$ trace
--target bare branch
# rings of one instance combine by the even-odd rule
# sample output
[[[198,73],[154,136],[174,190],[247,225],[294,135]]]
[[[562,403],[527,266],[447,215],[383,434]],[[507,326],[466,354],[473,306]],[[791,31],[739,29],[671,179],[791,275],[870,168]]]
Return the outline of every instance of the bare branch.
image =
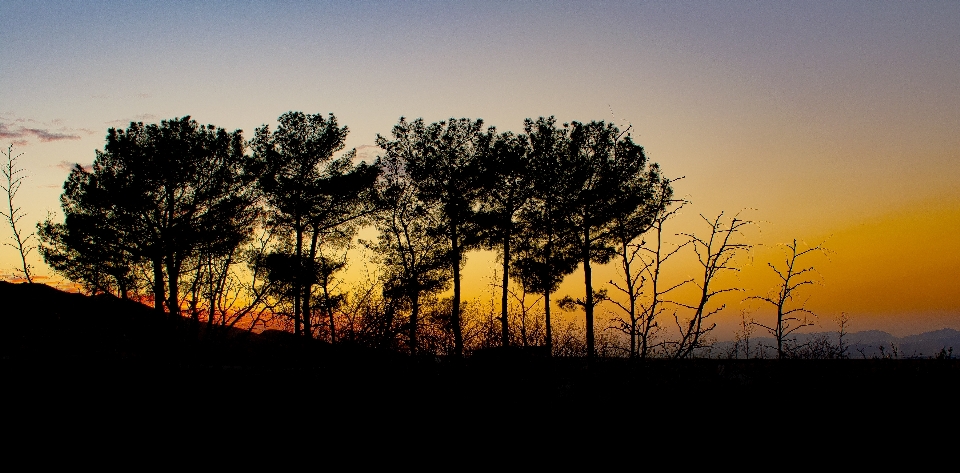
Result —
[[[808,274],[817,272],[813,265],[802,269],[796,269],[797,261],[800,257],[816,252],[820,252],[826,255],[827,250],[820,244],[798,252],[797,240],[795,239],[789,244],[780,245],[786,250],[786,257],[782,268],[777,267],[771,263],[767,264],[777,275],[781,281],[779,285],[771,289],[770,294],[776,295],[760,296],[751,296],[743,300],[758,300],[771,305],[776,309],[776,325],[768,326],[754,322],[754,324],[763,328],[777,339],[778,359],[785,358],[784,343],[785,338],[800,328],[812,326],[813,322],[791,315],[803,313],[816,317],[815,313],[807,309],[805,302],[794,308],[788,310],[785,305],[794,299],[794,292],[803,286],[816,284],[816,281],[807,277]]]
[[[13,232],[12,239],[14,243],[6,243],[6,245],[16,249],[21,257],[22,271],[24,277],[28,283],[33,283],[31,267],[27,262],[27,257],[36,247],[29,242],[35,238],[35,233],[24,234],[18,224],[24,216],[19,206],[14,207],[14,199],[23,182],[23,169],[17,167],[16,161],[23,153],[14,155],[12,143],[6,151],[6,162],[2,164],[2,172],[5,182],[0,184],[7,197],[7,210],[0,210],[0,215],[6,218]]]

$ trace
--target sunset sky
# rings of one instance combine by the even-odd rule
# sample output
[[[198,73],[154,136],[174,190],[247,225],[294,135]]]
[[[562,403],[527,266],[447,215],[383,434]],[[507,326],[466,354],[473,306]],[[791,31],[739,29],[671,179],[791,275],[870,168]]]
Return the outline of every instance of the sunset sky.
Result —
[[[480,118],[501,130],[521,131],[523,118],[554,115],[561,121],[607,120],[626,128],[670,177],[684,176],[674,188],[692,202],[668,227],[669,233],[702,233],[706,228],[699,216],[736,215],[756,222],[742,237],[755,248],[743,258],[741,276],[721,283],[744,288],[717,319],[719,338],[731,337],[742,311],[769,324],[771,313],[738,300],[765,292],[773,283],[767,262],[781,262],[779,243],[822,244],[831,251],[809,258],[821,275],[805,293],[822,329],[833,329],[832,318],[844,310],[852,316],[853,330],[882,329],[900,336],[945,327],[960,329],[960,39],[960,2],[661,2],[560,1],[388,2],[52,2],[4,0],[0,5],[0,145],[14,144],[28,177],[17,198],[30,225],[58,211],[60,189],[72,163],[91,164],[108,128],[190,115],[199,122],[245,131],[245,136],[289,110],[333,114],[351,129],[347,144],[372,161],[376,133],[387,134],[401,116],[435,121],[452,117]],[[464,281],[468,297],[486,298],[495,256],[483,253],[470,254]],[[697,275],[692,253],[683,252],[669,272],[674,281]],[[9,246],[0,250],[0,274],[11,275],[19,257]],[[577,272],[565,282],[560,294],[583,296],[582,274]],[[595,273],[595,287],[615,276],[612,266]],[[8,243],[9,227],[0,227],[0,236]]]

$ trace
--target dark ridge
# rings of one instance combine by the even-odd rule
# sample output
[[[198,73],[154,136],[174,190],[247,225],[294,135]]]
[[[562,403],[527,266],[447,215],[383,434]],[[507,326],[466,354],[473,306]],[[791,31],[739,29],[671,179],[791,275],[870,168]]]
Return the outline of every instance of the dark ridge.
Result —
[[[26,403],[70,392],[56,401],[72,406],[89,403],[111,409],[121,406],[138,406],[143,398],[163,398],[189,410],[209,405],[249,412],[291,407],[301,401],[332,416],[352,416],[356,412],[336,406],[363,406],[362,414],[388,420],[403,410],[441,414],[448,411],[497,412],[518,416],[562,411],[576,405],[578,409],[609,409],[627,416],[639,415],[634,406],[713,406],[711,416],[733,414],[735,409],[775,409],[785,403],[797,406],[798,414],[842,409],[865,418],[873,415],[875,406],[935,410],[946,393],[954,393],[960,382],[960,359],[747,360],[707,359],[641,361],[618,358],[550,358],[537,349],[488,350],[463,359],[427,357],[412,358],[401,354],[303,339],[287,332],[267,331],[259,334],[235,329],[208,330],[185,319],[172,320],[139,303],[106,295],[88,296],[65,292],[40,284],[0,283],[0,300],[4,301],[0,319],[0,373],[8,385],[3,399]],[[675,415],[673,410],[656,408],[643,416]]]
[[[327,342],[296,337],[292,334],[274,330],[257,333],[235,328],[197,324],[185,317],[174,318],[157,314],[153,309],[137,302],[105,294],[90,296],[65,292],[43,284],[16,284],[0,281],[0,301],[4,302],[0,314],[0,361],[6,366],[178,368],[259,368],[282,369],[326,365],[331,359],[348,358],[362,362],[391,357],[392,353],[347,346],[332,347]]]

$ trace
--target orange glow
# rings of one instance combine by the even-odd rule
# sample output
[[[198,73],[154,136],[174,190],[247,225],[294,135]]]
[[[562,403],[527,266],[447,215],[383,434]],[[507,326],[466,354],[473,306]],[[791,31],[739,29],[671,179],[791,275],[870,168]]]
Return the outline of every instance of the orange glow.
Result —
[[[917,203],[837,230],[827,244],[835,253],[823,270],[825,285],[822,295],[826,307],[837,310],[871,313],[944,311],[960,312],[960,279],[957,272],[960,260],[960,200],[940,198]]]

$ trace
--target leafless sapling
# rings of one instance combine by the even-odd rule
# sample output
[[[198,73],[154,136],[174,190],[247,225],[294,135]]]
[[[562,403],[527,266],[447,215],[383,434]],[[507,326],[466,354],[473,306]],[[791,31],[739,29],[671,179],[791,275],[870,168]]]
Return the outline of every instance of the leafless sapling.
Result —
[[[841,312],[839,316],[837,316],[836,321],[838,325],[838,342],[835,356],[838,358],[847,358],[848,356],[847,352],[849,348],[848,344],[845,339],[849,333],[850,318],[849,314],[845,312]]]
[[[723,222],[723,211],[712,221],[701,214],[701,218],[712,228],[708,237],[702,238],[693,233],[680,233],[688,238],[687,244],[691,245],[704,272],[701,279],[692,281],[699,287],[700,296],[697,305],[691,305],[675,302],[677,305],[695,311],[690,319],[682,322],[675,313],[675,320],[680,333],[680,339],[676,344],[674,358],[687,358],[698,348],[702,347],[705,341],[705,335],[716,327],[715,323],[707,325],[707,319],[726,308],[726,303],[708,310],[709,300],[720,293],[743,290],[735,287],[717,289],[710,287],[718,275],[729,271],[739,272],[739,267],[735,265],[735,258],[741,253],[750,249],[751,245],[736,241],[737,236],[742,236],[742,228],[752,225],[752,221],[741,219],[739,213],[735,215],[727,222]]]
[[[540,343],[539,340],[543,338],[541,333],[543,326],[537,320],[532,327],[528,323],[534,308],[543,300],[543,296],[529,292],[521,283],[515,283],[514,288],[509,291],[509,295],[513,298],[517,314],[517,323],[513,325],[519,330],[519,335],[521,346],[526,348],[532,343]],[[527,303],[531,298],[530,296],[537,296],[532,297],[532,302]]]
[[[2,170],[4,181],[0,185],[4,192],[7,199],[6,209],[0,210],[0,214],[7,220],[13,232],[14,243],[4,243],[17,250],[21,258],[23,276],[29,284],[33,282],[31,267],[27,262],[27,256],[36,248],[29,242],[36,237],[34,233],[25,234],[18,226],[19,221],[25,216],[21,207],[15,206],[14,199],[23,182],[23,169],[18,167],[16,161],[22,154],[14,154],[12,143],[5,154],[7,159],[2,165]]]
[[[750,353],[751,339],[756,327],[755,323],[755,319],[747,317],[747,312],[742,310],[738,329],[737,331],[735,343],[731,354],[733,358],[738,358],[742,347],[744,358],[749,359],[750,357]]]
[[[798,307],[788,308],[788,303],[793,302],[797,291],[801,287],[815,283],[812,274],[816,272],[814,266],[798,268],[798,260],[807,255],[817,252],[826,254],[827,250],[820,244],[798,252],[798,241],[794,239],[792,243],[782,245],[787,250],[783,268],[779,268],[771,263],[767,265],[776,273],[780,281],[766,296],[752,296],[747,299],[755,299],[771,305],[776,308],[776,321],[773,325],[756,324],[769,332],[777,340],[777,357],[782,360],[785,356],[784,342],[790,334],[801,328],[813,325],[806,316],[816,316],[816,314],[806,308],[804,300]]]
[[[615,298],[608,299],[621,310],[627,318],[615,318],[616,328],[628,335],[630,339],[630,357],[646,358],[651,348],[651,338],[659,327],[657,316],[664,311],[664,295],[691,281],[685,281],[665,289],[660,284],[661,269],[664,262],[685,247],[686,242],[671,249],[665,248],[662,236],[665,222],[678,213],[688,201],[681,199],[669,201],[678,204],[669,209],[669,204],[663,205],[653,218],[647,233],[651,237],[651,241],[642,240],[638,242],[621,242],[617,248],[622,280],[618,282],[612,280],[608,283],[627,299],[623,302]],[[649,296],[645,299],[643,287],[648,284]]]

